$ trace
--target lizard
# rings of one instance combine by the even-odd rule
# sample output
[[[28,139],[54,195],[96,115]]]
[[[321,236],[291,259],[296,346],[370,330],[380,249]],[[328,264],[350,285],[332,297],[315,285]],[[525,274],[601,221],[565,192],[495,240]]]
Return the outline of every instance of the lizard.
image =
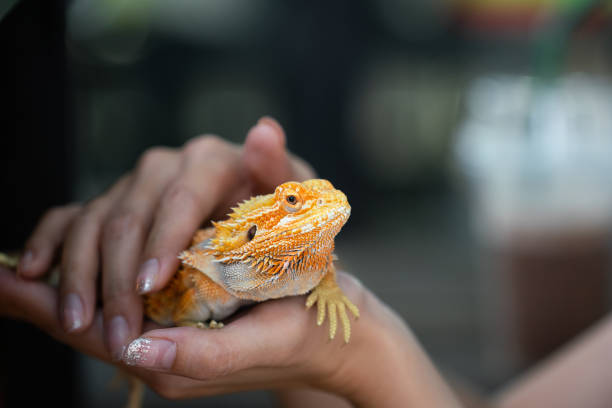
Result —
[[[351,208],[345,195],[325,179],[312,179],[302,182],[287,182],[278,186],[272,194],[256,196],[244,201],[232,210],[228,219],[212,223],[212,227],[198,230],[193,237],[191,247],[180,253],[181,265],[169,284],[162,290],[144,297],[145,315],[162,326],[187,326],[219,328],[223,325],[220,321],[231,315],[240,307],[252,303],[310,292],[306,300],[307,309],[317,303],[317,324],[321,326],[327,314],[329,318],[329,338],[334,339],[337,330],[339,317],[343,327],[344,342],[348,343],[351,335],[351,327],[346,308],[357,318],[359,310],[344,294],[337,284],[334,263],[334,239],[350,215]]]
[[[178,255],[181,261],[180,267],[170,281],[161,291],[144,296],[145,316],[163,326],[192,326],[202,328],[223,328],[222,320],[230,316],[242,306],[271,299],[310,293],[305,300],[307,309],[317,304],[317,325],[322,325],[327,315],[329,320],[329,338],[334,340],[338,326],[338,316],[342,324],[344,341],[348,344],[351,334],[351,325],[346,308],[357,318],[360,311],[345,295],[336,282],[334,239],[350,216],[351,208],[345,195],[325,179],[312,179],[302,182],[287,182],[278,186],[272,194],[255,196],[240,203],[234,207],[226,220],[212,222],[212,227],[201,229],[194,234],[190,247]],[[0,264],[15,269],[19,258],[0,253]]]

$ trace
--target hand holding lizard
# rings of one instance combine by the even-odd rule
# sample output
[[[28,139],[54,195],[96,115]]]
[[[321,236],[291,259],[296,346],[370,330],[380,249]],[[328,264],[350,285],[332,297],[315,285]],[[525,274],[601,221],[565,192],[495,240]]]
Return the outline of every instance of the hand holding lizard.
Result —
[[[350,344],[327,340],[325,328],[316,329],[321,333],[313,333],[313,315],[304,311],[304,296],[284,298],[259,304],[245,314],[239,316],[222,330],[204,330],[188,327],[162,329],[152,324],[145,327],[146,332],[134,342],[141,344],[126,352],[127,365],[121,367],[142,380],[157,393],[167,398],[178,399],[229,393],[252,389],[281,389],[308,388],[323,389],[344,397],[355,405],[362,407],[394,407],[399,406],[458,407],[457,402],[409,330],[398,316],[349,275],[338,272],[338,283],[347,296],[354,300],[361,313],[359,324],[355,325]],[[57,291],[43,282],[20,279],[8,270],[0,267],[0,313],[32,323],[60,341],[96,358],[110,362],[111,358],[103,343],[103,317],[100,311],[95,312],[91,326],[77,333],[69,333],[64,330],[55,311],[59,303]]]
[[[153,148],[144,153],[133,171],[124,176],[104,194],[84,206],[72,205],[51,210],[44,216],[26,245],[19,272],[25,278],[37,278],[47,271],[56,251],[62,246],[59,314],[65,331],[77,333],[87,329],[93,320],[96,301],[96,278],[101,275],[101,295],[103,306],[105,344],[116,360],[120,358],[126,345],[141,332],[142,300],[135,288],[142,294],[161,289],[177,269],[179,262],[176,255],[187,246],[193,233],[204,220],[225,214],[230,205],[249,196],[273,189],[278,183],[291,179],[301,180],[312,177],[313,172],[304,162],[290,155],[285,149],[285,136],[279,124],[270,118],[263,118],[250,130],[243,147],[233,145],[213,136],[203,136],[191,140],[181,149]]]
[[[310,169],[297,159],[290,159],[284,149],[284,135],[277,123],[265,119],[250,132],[243,149],[210,137],[197,139],[179,151],[156,149],[145,154],[134,172],[123,178],[105,194],[84,207],[70,206],[51,211],[42,221],[25,248],[31,250],[20,266],[20,274],[28,279],[40,276],[49,266],[54,253],[64,241],[62,268],[64,275],[72,273],[73,278],[63,278],[59,293],[42,283],[23,280],[0,268],[0,310],[3,314],[30,321],[60,340],[86,353],[108,361],[122,355],[130,365],[130,370],[161,395],[171,398],[185,398],[259,388],[315,387],[330,390],[364,406],[399,406],[410,399],[418,406],[437,406],[432,402],[452,402],[452,397],[409,331],[399,318],[353,279],[339,272],[338,279],[341,287],[363,313],[347,347],[340,342],[328,342],[323,330],[320,337],[312,334],[312,314],[304,312],[304,297],[285,298],[260,304],[220,331],[202,331],[188,327],[164,329],[144,327],[151,330],[140,336],[124,354],[122,348],[140,333],[142,306],[134,291],[138,263],[157,258],[158,273],[153,280],[145,273],[138,287],[144,292],[160,289],[176,268],[176,253],[183,249],[202,220],[242,198],[268,190],[288,178],[300,180],[312,177]],[[95,311],[95,280],[99,260],[105,265],[102,270],[104,312]],[[129,326],[123,342],[113,341],[113,318],[122,313]],[[140,200],[151,200],[155,203],[146,214],[132,214],[139,206]],[[82,315],[77,314],[69,297],[74,292],[80,297]],[[138,235],[119,239],[124,231],[135,226]],[[98,246],[102,248],[100,259],[97,253]]]

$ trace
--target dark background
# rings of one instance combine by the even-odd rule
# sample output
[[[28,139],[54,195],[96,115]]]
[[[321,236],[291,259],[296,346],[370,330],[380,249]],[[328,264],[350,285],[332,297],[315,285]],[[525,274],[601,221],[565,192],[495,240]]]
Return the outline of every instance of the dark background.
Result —
[[[47,208],[67,202],[72,194],[71,181],[74,176],[71,164],[74,156],[73,135],[69,121],[69,86],[65,45],[65,5],[58,1],[23,1],[0,21],[0,48],[1,52],[0,75],[1,102],[0,173],[1,187],[0,198],[0,249],[15,249],[20,247],[34,227],[38,218]],[[66,347],[57,343],[34,328],[25,324],[1,319],[0,324],[1,339],[0,344],[0,406],[30,406],[51,399],[61,406],[77,406],[76,354]]]
[[[258,118],[267,114],[276,117],[287,131],[289,148],[312,164],[318,173],[346,192],[353,208],[351,219],[336,242],[342,264],[402,315],[446,374],[463,379],[485,392],[495,389],[512,376],[540,360],[608,311],[609,269],[608,224],[605,218],[587,238],[570,232],[544,240],[554,249],[495,242],[471,227],[481,218],[471,179],[463,173],[455,155],[467,122],[491,114],[474,108],[475,85],[489,78],[505,78],[511,91],[523,77],[558,83],[573,77],[585,101],[611,101],[610,7],[600,2],[568,2],[555,6],[543,1],[383,1],[285,2],[274,0],[107,2],[22,0],[0,20],[2,124],[0,172],[0,248],[19,248],[45,209],[74,200],[82,201],[98,194],[132,166],[143,149],[158,144],[178,146],[196,134],[215,133],[238,144]],[[29,406],[41,397],[66,406],[109,406],[124,401],[122,392],[107,392],[113,369],[74,353],[24,324],[2,320],[0,406]],[[196,401],[207,406],[271,406],[264,392]],[[511,111],[510,96],[505,90],[488,101],[504,112]],[[612,134],[608,123],[594,112],[585,121],[600,121],[604,140]],[[163,406],[165,402],[148,394],[147,406]],[[510,314],[494,300],[510,297]],[[495,120],[492,129],[514,126]],[[524,316],[532,316],[541,309],[536,324]],[[543,295],[544,291],[558,293],[552,300]],[[535,109],[517,102],[527,112]],[[561,264],[568,272],[557,273]]]

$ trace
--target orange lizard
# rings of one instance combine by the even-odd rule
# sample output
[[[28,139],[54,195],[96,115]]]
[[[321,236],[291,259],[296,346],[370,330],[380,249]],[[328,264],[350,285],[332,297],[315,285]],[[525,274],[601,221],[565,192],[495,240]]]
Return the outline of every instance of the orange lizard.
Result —
[[[191,247],[179,255],[182,264],[170,283],[161,291],[145,297],[145,315],[162,325],[185,325],[214,328],[223,326],[218,321],[228,317],[243,305],[264,300],[303,294],[312,290],[305,303],[308,308],[317,303],[317,324],[321,326],[327,313],[329,317],[329,338],[334,339],[337,328],[337,317],[341,320],[344,331],[344,341],[349,342],[351,329],[347,308],[358,318],[359,313],[357,308],[343,293],[337,284],[333,262],[334,238],[350,216],[350,208],[345,195],[326,180],[315,179],[301,182],[288,182],[278,186],[273,194],[257,196],[243,202],[236,207],[226,220],[214,223],[213,227],[200,230],[194,235]]]
[[[330,340],[335,337],[339,317],[343,327],[344,341],[349,343],[351,327],[346,308],[357,318],[359,310],[343,293],[337,284],[333,259],[334,239],[350,215],[350,207],[345,195],[325,179],[313,179],[302,182],[288,182],[278,186],[273,194],[256,196],[239,204],[225,221],[213,222],[213,227],[198,230],[193,238],[191,247],[180,254],[181,266],[167,286],[159,292],[144,296],[146,316],[165,327],[173,325],[218,328],[223,326],[219,321],[233,314],[240,306],[256,302],[311,292],[306,300],[307,309],[317,303],[317,324],[321,325],[328,314]],[[17,265],[17,258],[0,253],[0,264],[13,268]]]

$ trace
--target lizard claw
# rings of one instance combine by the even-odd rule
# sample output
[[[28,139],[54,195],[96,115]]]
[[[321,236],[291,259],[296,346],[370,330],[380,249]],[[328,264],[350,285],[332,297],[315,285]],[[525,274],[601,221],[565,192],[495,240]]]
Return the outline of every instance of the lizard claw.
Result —
[[[208,324],[208,328],[211,329],[219,329],[224,327],[224,325],[222,322],[218,322],[214,320],[210,320]]]
[[[214,320],[210,320],[208,323],[200,321],[181,321],[177,323],[177,326],[190,327],[192,327],[200,329],[219,329],[224,327],[224,324],[222,322],[218,322]]]
[[[308,297],[306,301],[306,307],[310,308],[317,302],[317,325],[321,325],[324,321],[327,313],[329,320],[329,338],[334,340],[338,326],[337,321],[339,316],[343,328],[344,340],[348,344],[351,334],[351,324],[347,312],[347,308],[355,317],[359,317],[359,310],[344,294],[334,281],[330,282],[326,282],[322,281],[313,291]]]

